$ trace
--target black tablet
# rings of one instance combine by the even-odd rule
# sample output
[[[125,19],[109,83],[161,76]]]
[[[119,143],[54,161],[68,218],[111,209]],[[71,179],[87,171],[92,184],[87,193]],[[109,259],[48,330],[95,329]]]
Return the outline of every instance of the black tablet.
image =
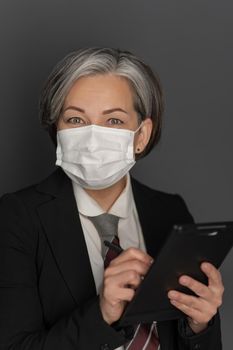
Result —
[[[124,313],[119,321],[120,326],[131,325],[146,322],[169,320],[179,318],[185,316],[182,312],[170,304],[167,294],[169,290],[174,289],[184,292],[188,294],[192,294],[191,290],[179,284],[178,280],[181,275],[186,274],[206,284],[207,284],[207,278],[200,268],[200,264],[205,261],[209,262],[219,268],[222,262],[230,250],[233,244],[233,222],[220,222],[218,223],[190,224],[174,226],[164,245],[145,278],[137,290],[133,299],[127,306]]]

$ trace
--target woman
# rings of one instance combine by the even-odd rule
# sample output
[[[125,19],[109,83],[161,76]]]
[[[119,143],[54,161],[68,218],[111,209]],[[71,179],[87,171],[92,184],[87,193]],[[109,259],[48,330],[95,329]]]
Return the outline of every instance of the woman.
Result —
[[[221,304],[223,288],[219,271],[206,262],[201,267],[209,282],[208,287],[187,276],[182,276],[179,282],[196,293],[197,297],[170,290],[168,296],[172,305],[183,311],[186,317],[179,320],[154,323],[145,331],[144,325],[122,329],[116,327],[116,322],[121,316],[126,304],[130,301],[157,254],[173,224],[194,222],[181,196],[151,190],[130,177],[129,171],[138,159],[148,154],[160,138],[163,101],[160,83],[149,67],[131,53],[113,49],[90,48],[77,51],[67,56],[55,67],[44,88],[41,98],[41,119],[57,148],[56,171],[40,183],[12,194],[7,194],[2,197],[0,205],[0,247],[1,251],[0,276],[0,349],[28,350],[115,349],[159,349],[166,350],[221,349],[220,323],[217,309]],[[116,232],[112,234],[112,238],[117,235],[124,251],[112,260],[104,271],[104,263],[109,253],[104,245],[103,228],[98,221],[99,217],[115,221]],[[137,332],[147,334],[143,345],[138,338]]]

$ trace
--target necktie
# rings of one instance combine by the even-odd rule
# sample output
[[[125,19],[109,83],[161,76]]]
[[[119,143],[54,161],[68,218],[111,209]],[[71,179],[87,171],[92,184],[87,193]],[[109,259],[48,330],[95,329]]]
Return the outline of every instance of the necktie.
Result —
[[[105,213],[97,216],[91,217],[88,218],[91,220],[100,236],[102,251],[102,255],[105,263],[105,267],[107,267],[112,259],[114,259],[118,254],[114,252],[109,250],[104,244],[105,239],[106,240],[119,245],[119,241],[117,236],[118,228],[119,217],[116,216],[111,214]],[[109,256],[107,257],[107,252],[109,251]]]
[[[106,248],[104,244],[104,240],[107,240],[112,243],[116,245],[120,246],[119,241],[117,234],[119,217],[114,215],[105,213],[94,217],[88,217],[93,223],[96,229],[100,236],[102,249],[102,253],[104,258],[104,263],[105,269],[113,259],[119,255],[114,250],[110,248]],[[141,324],[137,325],[134,335],[132,339],[125,347],[126,350],[159,350],[159,343],[155,323],[150,324]]]

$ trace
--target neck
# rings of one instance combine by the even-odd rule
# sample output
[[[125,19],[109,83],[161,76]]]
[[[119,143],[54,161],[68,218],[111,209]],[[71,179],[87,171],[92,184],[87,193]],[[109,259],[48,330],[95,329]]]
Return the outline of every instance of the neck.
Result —
[[[102,207],[103,211],[104,209],[107,213],[117,199],[119,197],[126,185],[126,177],[125,175],[122,179],[115,184],[105,189],[98,190],[86,189],[84,190]]]

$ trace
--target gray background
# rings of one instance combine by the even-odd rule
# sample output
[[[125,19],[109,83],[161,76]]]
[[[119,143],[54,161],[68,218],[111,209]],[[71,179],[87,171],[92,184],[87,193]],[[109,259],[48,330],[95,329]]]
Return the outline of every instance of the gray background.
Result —
[[[233,4],[231,0],[197,0],[193,1],[155,0],[122,0],[74,1],[68,0],[24,1],[0,0],[0,41],[1,45],[0,64],[0,106],[1,110],[0,131],[1,169],[0,194],[10,192],[33,183],[48,175],[54,168],[55,155],[54,148],[47,135],[40,127],[37,114],[38,94],[44,81],[55,63],[69,52],[83,46],[112,46],[130,50],[137,54],[159,72],[166,95],[166,109],[162,142],[147,158],[135,165],[133,173],[138,179],[152,187],[183,195],[196,221],[233,220],[233,176],[232,153],[233,148],[232,129],[233,125],[232,110],[233,47],[232,42],[233,20],[232,22]],[[232,299],[233,287],[232,275],[233,251],[225,261],[221,270],[226,288],[223,305],[221,309],[224,350],[231,350],[232,315],[233,309]]]

